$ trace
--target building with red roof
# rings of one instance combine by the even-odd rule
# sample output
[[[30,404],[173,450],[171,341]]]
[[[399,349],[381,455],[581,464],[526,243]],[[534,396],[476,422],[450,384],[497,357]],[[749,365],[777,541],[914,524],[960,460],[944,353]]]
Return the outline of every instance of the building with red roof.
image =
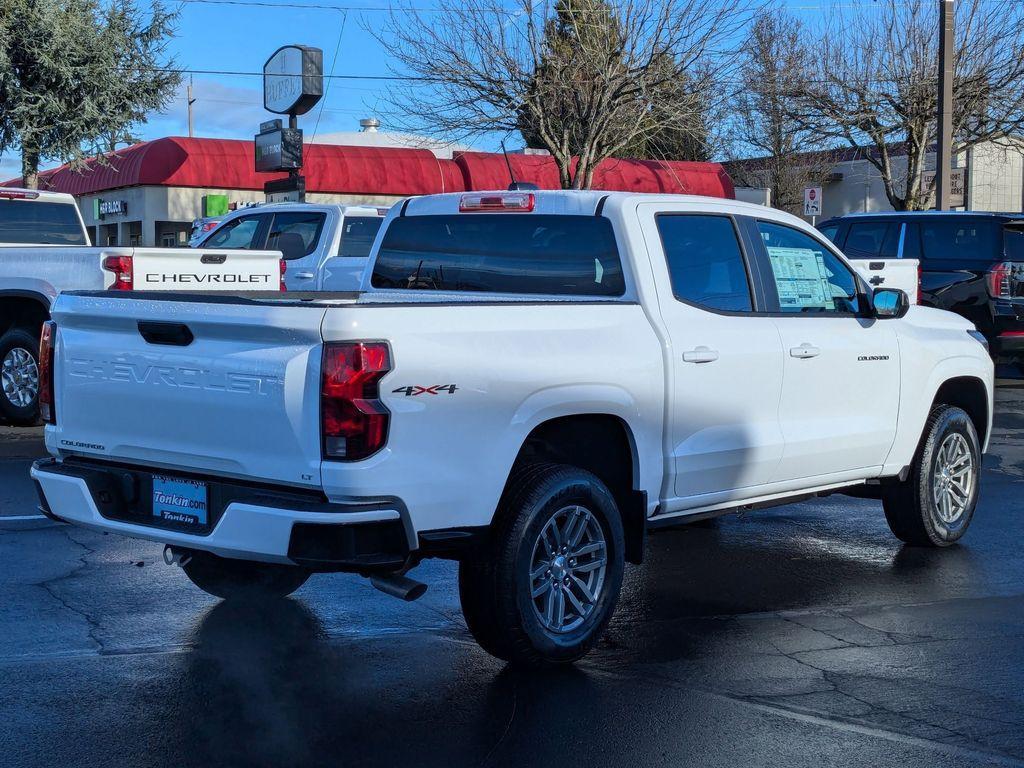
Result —
[[[168,137],[133,145],[91,162],[82,170],[63,166],[40,173],[40,188],[75,194],[96,245],[184,245],[193,219],[217,212],[212,209],[264,201],[264,184],[287,174],[255,173],[253,141],[221,139]],[[534,182],[541,188],[558,188],[558,174],[554,161],[545,154],[498,154],[456,150],[448,153],[412,146],[394,146],[394,141],[383,141],[378,145],[307,144],[304,148],[304,171],[308,202],[389,205],[402,197],[435,193],[508,188],[510,180],[509,164],[518,181]],[[694,194],[733,198],[733,182],[718,163],[610,159],[600,165],[594,175],[595,189]]]

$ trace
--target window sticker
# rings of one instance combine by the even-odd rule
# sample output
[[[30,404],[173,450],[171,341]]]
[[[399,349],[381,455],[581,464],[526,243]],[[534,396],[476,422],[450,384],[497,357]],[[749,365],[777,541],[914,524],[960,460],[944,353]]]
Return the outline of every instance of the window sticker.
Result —
[[[823,255],[809,249],[767,246],[775,278],[781,307],[783,311],[802,311],[806,309],[832,310],[834,306],[834,291],[829,279],[831,275],[825,266]]]

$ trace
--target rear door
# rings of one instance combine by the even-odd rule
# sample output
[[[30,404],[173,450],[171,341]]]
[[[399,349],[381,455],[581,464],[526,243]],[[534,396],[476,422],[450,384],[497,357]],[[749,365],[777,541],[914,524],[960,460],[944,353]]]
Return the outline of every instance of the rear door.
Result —
[[[786,447],[773,479],[805,487],[867,476],[881,468],[895,435],[900,389],[899,349],[892,323],[861,317],[864,302],[854,271],[821,240],[802,230],[774,221],[759,220],[751,223],[760,240],[765,287],[776,313],[774,321],[781,338],[785,373],[778,413]]]
[[[322,306],[215,300],[209,302],[161,300],[137,293],[133,297],[61,295],[53,312],[58,328],[55,376],[57,422],[53,438],[60,451],[150,466],[314,487],[320,482],[319,411]]]
[[[281,251],[286,261],[287,268],[285,279],[287,289],[291,291],[308,291],[317,289],[320,264],[323,255],[318,247],[328,222],[328,212],[322,209],[311,209],[300,211],[285,211],[273,213],[266,244],[268,249]]]
[[[674,473],[674,492],[680,500],[672,511],[755,496],[775,472],[783,450],[778,411],[783,372],[782,356],[778,332],[771,317],[759,314],[738,221],[728,214],[689,213],[685,205],[642,204],[639,210],[659,290],[658,305],[669,335],[669,414],[667,429],[667,450]]]

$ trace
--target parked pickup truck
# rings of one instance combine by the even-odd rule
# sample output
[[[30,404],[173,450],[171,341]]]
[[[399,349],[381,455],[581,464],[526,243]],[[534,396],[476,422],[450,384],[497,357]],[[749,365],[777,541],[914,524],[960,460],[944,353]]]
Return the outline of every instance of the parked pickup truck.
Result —
[[[353,291],[360,287],[370,251],[388,209],[368,206],[296,203],[275,203],[244,208],[227,215],[213,231],[198,241],[198,247],[222,249],[268,249],[281,251],[286,261],[285,286],[291,291]]]
[[[870,289],[826,238],[793,216],[759,206],[699,197],[563,191],[450,194],[409,199],[388,213],[361,293],[260,296],[151,295],[92,292],[61,295],[43,335],[45,437],[51,456],[32,467],[46,515],[72,524],[164,542],[166,556],[203,590],[225,598],[289,594],[317,571],[356,571],[389,593],[414,599],[425,587],[405,574],[425,557],[458,559],[460,596],[467,625],[483,647],[496,656],[525,663],[577,660],[595,644],[615,607],[626,562],[640,563],[650,529],[841,491],[879,499],[892,532],[910,545],[947,546],[963,536],[974,514],[992,412],[993,366],[982,339],[967,321],[951,313],[911,305],[903,291]]]
[[[818,229],[834,243],[839,246],[852,265],[872,287],[898,288],[907,293],[912,304],[920,303],[920,260],[914,256],[914,251],[906,246],[906,226],[898,222],[883,222],[881,226],[858,227],[851,238],[849,228],[842,226],[843,219],[830,219],[818,225]]]
[[[30,424],[38,421],[38,349],[40,330],[58,293],[64,290],[102,289],[159,291],[176,290],[277,290],[283,288],[281,253],[268,251],[233,253],[227,251],[124,247],[93,247],[72,195],[0,187],[0,416],[16,424]]]

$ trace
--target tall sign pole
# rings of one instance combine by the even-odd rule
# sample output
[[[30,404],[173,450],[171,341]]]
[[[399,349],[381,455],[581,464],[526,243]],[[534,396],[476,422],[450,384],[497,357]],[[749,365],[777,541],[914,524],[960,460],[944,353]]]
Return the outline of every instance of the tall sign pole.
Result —
[[[265,63],[263,72],[264,108],[271,112],[288,116],[288,129],[284,128],[280,119],[264,122],[254,140],[255,152],[255,171],[260,172],[288,172],[288,178],[266,182],[263,188],[268,201],[284,199],[305,202],[305,179],[301,174],[303,159],[302,131],[298,127],[297,116],[308,112],[323,96],[322,50],[313,47],[300,45],[288,45],[278,49]]]
[[[936,210],[949,210],[951,193],[951,165],[953,92],[954,16],[954,0],[939,0],[939,15],[940,19],[939,40],[938,112],[937,119],[936,186]]]

